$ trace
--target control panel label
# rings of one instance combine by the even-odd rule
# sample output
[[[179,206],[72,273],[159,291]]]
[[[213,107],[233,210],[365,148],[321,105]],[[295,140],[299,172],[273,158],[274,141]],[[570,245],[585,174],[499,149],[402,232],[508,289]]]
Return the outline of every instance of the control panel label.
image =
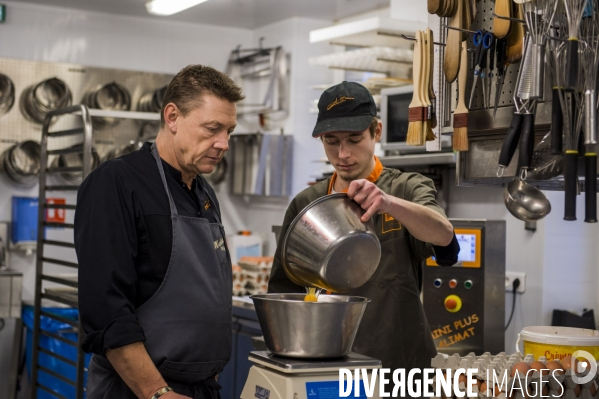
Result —
[[[472,314],[470,316],[456,320],[453,323],[445,325],[432,331],[432,337],[436,342],[438,348],[448,347],[468,339],[475,336],[476,326],[475,326],[479,321],[477,314]]]
[[[255,398],[260,399],[269,399],[270,397],[270,390],[267,389],[256,385],[255,396]]]
[[[339,385],[339,381],[337,380],[335,381],[307,382],[306,385],[306,395],[308,399],[340,399]],[[349,396],[351,398],[367,399],[362,379],[361,381],[360,379],[359,396],[355,396],[355,386],[354,389]]]

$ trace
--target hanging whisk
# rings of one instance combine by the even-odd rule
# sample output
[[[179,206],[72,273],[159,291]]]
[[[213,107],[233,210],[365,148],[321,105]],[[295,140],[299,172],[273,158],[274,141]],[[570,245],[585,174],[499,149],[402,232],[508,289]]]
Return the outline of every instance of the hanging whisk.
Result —
[[[552,85],[552,102],[551,143],[551,154],[558,155],[563,153],[563,116],[560,101],[560,90],[563,92],[565,85],[565,75],[561,69],[566,63],[566,54],[564,42],[567,40],[567,25],[562,3],[558,1],[557,9],[552,26],[550,26],[549,32],[551,39],[547,42],[548,56],[547,56],[549,71],[549,75]]]
[[[581,26],[581,44],[580,55],[583,66],[584,78],[584,133],[585,155],[585,223],[597,223],[597,156],[596,152],[597,136],[597,79],[599,60],[599,35],[598,0],[589,0],[583,18]]]
[[[579,59],[578,54],[580,27],[585,10],[587,6],[587,0],[563,0],[567,18],[568,30],[567,54],[568,60],[566,67],[567,72],[565,89],[569,92],[573,92],[578,87],[579,73]]]
[[[526,25],[532,42],[531,53],[532,60],[531,69],[533,73],[531,85],[530,98],[535,99],[542,99],[544,95],[544,85],[545,51],[547,35],[554,19],[560,0],[532,0],[524,3]]]

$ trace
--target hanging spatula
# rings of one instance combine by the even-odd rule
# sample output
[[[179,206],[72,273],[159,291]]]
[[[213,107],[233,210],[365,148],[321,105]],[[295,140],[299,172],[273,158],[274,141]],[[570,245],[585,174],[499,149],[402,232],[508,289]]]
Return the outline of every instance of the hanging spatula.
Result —
[[[493,21],[493,32],[497,39],[503,39],[507,37],[510,33],[512,21],[495,17]],[[512,0],[495,0],[495,14],[499,16],[499,17],[512,18]]]
[[[453,83],[457,78],[459,72],[460,66],[462,34],[459,30],[463,25],[463,21],[464,13],[462,9],[463,4],[463,0],[456,0],[458,9],[450,21],[449,26],[456,29],[449,29],[448,30],[443,69],[444,71],[445,77],[448,83]]]

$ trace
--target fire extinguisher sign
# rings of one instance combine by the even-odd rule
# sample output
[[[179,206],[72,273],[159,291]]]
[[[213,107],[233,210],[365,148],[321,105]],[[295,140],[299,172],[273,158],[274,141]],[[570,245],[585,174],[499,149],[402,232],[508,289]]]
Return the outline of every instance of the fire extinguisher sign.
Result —
[[[46,221],[54,223],[65,223],[66,215],[66,210],[63,208],[46,208]],[[49,204],[53,204],[62,205],[66,204],[66,198],[47,198],[46,203]]]

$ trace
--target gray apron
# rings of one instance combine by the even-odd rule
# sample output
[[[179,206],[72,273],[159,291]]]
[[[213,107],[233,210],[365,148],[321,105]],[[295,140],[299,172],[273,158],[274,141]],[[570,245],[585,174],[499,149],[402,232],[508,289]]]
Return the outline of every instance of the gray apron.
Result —
[[[146,338],[144,345],[154,363],[165,380],[177,393],[197,399],[211,399],[220,398],[218,391],[220,387],[215,378],[223,369],[230,358],[232,346],[231,331],[232,270],[229,253],[226,245],[224,229],[217,214],[217,223],[211,223],[205,218],[179,216],[168,186],[163,167],[155,144],[152,149],[169,202],[171,215],[173,236],[171,257],[164,280],[156,293],[135,311]],[[136,398],[105,357],[94,355],[90,361],[87,388],[87,399],[132,399]],[[201,184],[205,187],[203,178],[199,177]]]

